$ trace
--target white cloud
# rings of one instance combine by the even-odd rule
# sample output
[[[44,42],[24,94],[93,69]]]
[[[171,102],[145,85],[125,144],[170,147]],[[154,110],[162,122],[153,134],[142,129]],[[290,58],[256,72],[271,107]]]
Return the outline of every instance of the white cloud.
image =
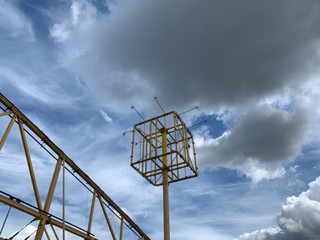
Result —
[[[206,227],[200,224],[195,222],[193,224],[187,223],[187,224],[182,220],[184,219],[180,219],[181,222],[178,223],[174,222],[175,226],[176,224],[176,229],[173,230],[175,230],[171,237],[173,238],[171,239],[179,239],[192,240],[201,238],[202,239],[213,239],[226,240],[230,240],[232,236],[225,234],[224,234],[215,229]]]
[[[107,113],[102,110],[100,110],[100,113],[102,117],[105,121],[109,123],[112,122],[113,122],[113,120]]]
[[[73,26],[77,26],[81,25],[85,23],[87,24],[96,20],[97,14],[97,10],[95,6],[90,2],[85,0],[76,0],[75,2],[74,0],[71,6],[72,20],[72,24]]]
[[[71,34],[77,34],[78,31],[90,31],[89,29],[93,27],[95,22],[97,18],[97,10],[94,5],[90,2],[85,0],[76,0],[71,3],[70,9],[70,16],[67,16],[62,22],[54,24],[50,29],[50,35],[57,43],[61,43],[67,41],[70,37]]]
[[[246,233],[240,236],[238,240],[263,240],[272,239],[271,236],[282,233],[280,228],[268,228],[266,229],[257,230],[251,233]]]
[[[70,34],[70,32],[67,27],[66,24],[54,24],[52,28],[50,30],[50,36],[57,42],[62,42],[68,39]]]
[[[286,204],[282,206],[281,211],[277,218],[278,218],[278,227],[259,230],[250,233],[246,233],[240,236],[237,240],[302,240],[300,239],[309,240],[315,240],[320,238],[320,231],[319,227],[320,223],[320,176],[317,179],[309,184],[309,188],[307,191],[303,192],[297,197],[293,196],[287,198]]]
[[[29,40],[34,40],[34,35],[32,23],[29,18],[25,15],[19,9],[16,5],[16,1],[12,1],[0,0],[0,29],[2,29],[6,31],[13,37],[19,37],[23,36],[27,38]]]

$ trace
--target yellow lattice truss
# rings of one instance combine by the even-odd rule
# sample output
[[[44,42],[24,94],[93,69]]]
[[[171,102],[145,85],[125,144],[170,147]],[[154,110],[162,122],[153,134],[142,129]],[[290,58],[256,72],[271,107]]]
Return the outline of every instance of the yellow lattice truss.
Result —
[[[81,169],[30,120],[3,95],[0,92],[0,153],[6,142],[10,133],[16,123],[20,132],[25,158],[20,160],[21,166],[26,160],[27,164],[28,173],[23,173],[30,176],[33,192],[28,193],[34,198],[36,205],[32,205],[9,193],[2,191],[6,182],[0,180],[0,202],[33,217],[32,223],[38,225],[34,239],[37,240],[54,238],[55,239],[65,239],[65,231],[75,239],[96,240],[98,236],[93,232],[93,228],[102,222],[95,220],[97,215],[102,216],[105,220],[105,228],[101,227],[100,231],[110,233],[110,239],[115,240],[121,240],[126,237],[124,230],[131,230],[139,240],[151,240],[130,217]],[[92,196],[91,203],[79,205],[77,209],[87,208],[90,210],[89,217],[85,225],[77,225],[65,220],[63,212],[62,217],[50,213],[52,204],[55,198],[65,208],[64,196],[70,196],[67,190],[62,199],[56,192],[59,175],[63,174],[62,184],[65,185],[64,173],[71,173],[85,188],[78,189],[81,194],[87,194]],[[30,140],[33,140],[41,146],[50,157],[47,161],[55,159],[53,172],[51,181],[47,183],[48,189],[38,188],[39,178],[36,177],[33,165],[34,161],[32,159],[33,154],[29,147]],[[9,169],[0,173],[5,177],[10,176],[10,171],[14,171],[14,169]],[[4,158],[2,154],[0,161],[5,166],[6,162],[10,161],[10,157]],[[68,200],[69,204],[78,205],[71,199]],[[30,183],[25,182],[23,186],[27,188]],[[116,221],[111,221],[110,215],[115,217]],[[15,187],[14,182],[10,186],[13,191]],[[119,235],[114,231],[119,229]],[[20,134],[12,133],[18,136]],[[42,192],[46,190],[47,194]],[[40,178],[43,182],[44,178]],[[80,213],[75,216],[80,216]],[[8,238],[13,240],[13,237]],[[96,204],[97,199],[99,203]]]
[[[159,116],[134,125],[133,132],[131,162],[131,166],[136,170],[152,184],[156,186],[162,185],[163,181],[163,171],[168,169],[168,179],[169,183],[178,181],[198,176],[196,161],[196,155],[194,147],[193,135],[182,120],[180,116],[174,111]]]

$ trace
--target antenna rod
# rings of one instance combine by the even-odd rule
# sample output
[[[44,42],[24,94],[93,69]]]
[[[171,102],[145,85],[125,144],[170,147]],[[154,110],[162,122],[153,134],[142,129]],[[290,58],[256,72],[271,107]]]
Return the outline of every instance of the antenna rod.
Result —
[[[198,106],[195,107],[190,109],[179,114],[180,115],[184,114],[193,110],[196,109],[200,110]]]
[[[155,100],[161,109],[164,114],[165,114],[165,112],[161,105],[157,99],[157,97],[154,97]]]
[[[203,120],[205,121],[202,121],[193,125],[187,128],[189,128],[189,129],[196,126],[207,122],[207,120]]]
[[[145,120],[143,116],[138,112],[134,106],[131,106],[131,109],[135,109],[134,110],[143,120]]]
[[[125,136],[126,133],[133,132],[133,130],[129,130],[129,131],[122,132],[124,133],[121,135]]]

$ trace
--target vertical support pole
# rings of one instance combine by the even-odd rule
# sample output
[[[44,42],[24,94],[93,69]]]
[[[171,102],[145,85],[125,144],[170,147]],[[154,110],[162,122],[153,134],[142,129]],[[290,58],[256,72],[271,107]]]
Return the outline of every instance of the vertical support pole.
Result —
[[[134,144],[135,134],[135,126],[132,131],[132,135],[131,148],[131,157],[130,155],[131,161],[131,166],[133,164],[134,152],[134,146],[135,142]]]
[[[62,218],[63,224],[62,235],[62,239],[65,240],[65,156],[62,156],[62,168],[63,166],[62,173]]]
[[[162,144],[163,164],[163,212],[164,232],[164,240],[170,240],[170,226],[169,207],[169,191],[168,186],[169,188],[168,179],[168,167],[167,154],[166,156],[167,150],[167,129],[163,127],[160,131],[162,135]]]
[[[0,142],[0,152],[2,148],[4,144],[4,143],[6,140],[13,125],[15,121],[16,117],[16,115],[14,115],[11,119],[7,128]]]

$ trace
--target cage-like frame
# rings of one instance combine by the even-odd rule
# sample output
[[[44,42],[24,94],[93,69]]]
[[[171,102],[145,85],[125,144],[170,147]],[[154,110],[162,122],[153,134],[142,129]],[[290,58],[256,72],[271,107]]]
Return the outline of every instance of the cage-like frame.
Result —
[[[163,179],[163,171],[168,169],[168,182],[171,183],[198,176],[195,150],[194,146],[193,135],[181,118],[175,111],[172,111],[134,125],[132,141],[131,162],[131,166],[152,184],[158,186],[162,185]]]

